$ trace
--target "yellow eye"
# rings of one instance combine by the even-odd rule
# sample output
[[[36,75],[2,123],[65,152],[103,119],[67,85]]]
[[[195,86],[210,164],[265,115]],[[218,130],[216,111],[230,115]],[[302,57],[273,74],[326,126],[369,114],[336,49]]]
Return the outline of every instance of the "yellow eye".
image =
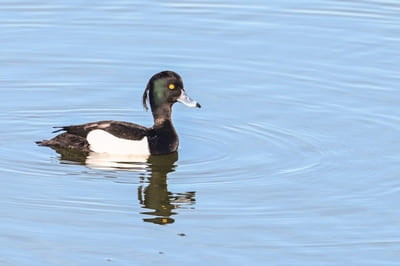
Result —
[[[171,83],[172,84],[169,84],[168,88],[171,90],[175,89],[175,85]]]

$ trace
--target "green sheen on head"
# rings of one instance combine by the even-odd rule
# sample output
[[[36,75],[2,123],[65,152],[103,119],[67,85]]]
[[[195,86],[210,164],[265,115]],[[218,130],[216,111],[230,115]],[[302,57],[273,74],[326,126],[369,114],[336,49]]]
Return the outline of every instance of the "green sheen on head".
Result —
[[[156,106],[158,106],[162,104],[165,101],[166,97],[166,81],[164,80],[156,80],[154,83],[152,91],[152,104]]]
[[[145,91],[143,95],[143,106],[147,111],[147,100],[149,100],[152,112],[154,117],[160,118],[161,117],[165,118],[170,117],[171,113],[171,108],[174,103],[180,102],[190,107],[200,107],[200,104],[193,100],[185,93],[182,80],[180,76],[174,72],[170,71],[163,71],[152,76],[148,83]]]
[[[147,111],[147,100],[149,99],[150,104],[152,109],[158,106],[168,103],[173,103],[177,101],[174,98],[178,97],[181,90],[183,90],[183,83],[181,77],[176,73],[172,71],[162,71],[152,76],[147,85],[145,91],[143,95],[143,106]]]

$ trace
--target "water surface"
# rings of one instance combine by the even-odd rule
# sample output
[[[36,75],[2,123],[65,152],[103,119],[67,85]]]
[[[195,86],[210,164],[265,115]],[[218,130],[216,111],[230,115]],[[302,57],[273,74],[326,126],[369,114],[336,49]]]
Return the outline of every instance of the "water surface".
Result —
[[[2,102],[0,106],[0,178],[1,194],[0,265],[155,265],[208,264],[217,265],[397,265],[400,259],[399,202],[399,120],[400,5],[395,1],[221,1],[217,2],[129,1],[76,2],[69,1],[7,2],[0,4],[0,87]],[[36,146],[34,141],[52,137],[52,127],[109,119],[128,121],[151,126],[153,118],[141,108],[141,95],[150,76],[167,68],[182,74],[188,94],[202,104],[203,109],[195,110],[178,104],[174,105],[173,119],[180,138],[180,147],[177,154],[133,162],[120,161],[106,167],[95,160],[74,154],[60,154],[50,149]]]

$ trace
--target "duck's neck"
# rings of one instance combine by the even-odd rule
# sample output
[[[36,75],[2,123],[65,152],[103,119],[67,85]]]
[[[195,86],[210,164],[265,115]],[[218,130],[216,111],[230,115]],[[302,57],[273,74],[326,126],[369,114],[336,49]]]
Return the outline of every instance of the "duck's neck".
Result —
[[[165,105],[154,108],[152,108],[152,112],[154,120],[154,126],[158,126],[162,125],[167,122],[171,123],[172,125],[171,118],[171,106]]]
[[[171,119],[159,118],[154,118],[154,123],[153,128],[161,127],[167,124],[167,125],[171,125],[172,127],[172,123]]]

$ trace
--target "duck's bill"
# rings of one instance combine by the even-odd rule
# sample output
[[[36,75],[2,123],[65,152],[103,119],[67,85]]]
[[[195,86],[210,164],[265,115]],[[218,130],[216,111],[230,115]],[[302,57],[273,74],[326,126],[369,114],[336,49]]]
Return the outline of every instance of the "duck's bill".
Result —
[[[187,95],[185,91],[182,90],[180,97],[176,100],[186,105],[187,106],[192,107],[196,107],[201,108],[201,105],[197,102],[192,99]]]

